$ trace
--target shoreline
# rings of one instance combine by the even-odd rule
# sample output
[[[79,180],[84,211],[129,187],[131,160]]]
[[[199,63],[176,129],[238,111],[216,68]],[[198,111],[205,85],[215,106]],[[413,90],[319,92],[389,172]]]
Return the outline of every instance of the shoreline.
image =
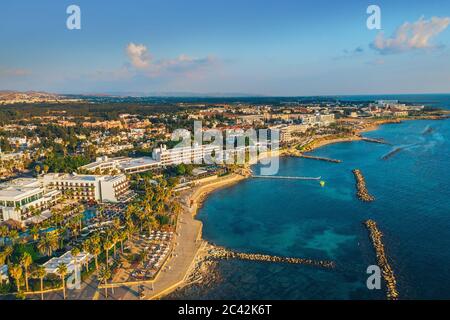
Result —
[[[196,240],[201,243],[196,250],[192,260],[189,266],[184,272],[183,280],[167,288],[160,293],[149,298],[150,299],[160,299],[176,291],[196,282],[202,282],[197,280],[191,281],[199,277],[198,272],[207,272],[202,265],[206,260],[208,243],[202,237],[202,229],[203,225],[201,221],[195,219],[198,212],[206,198],[211,194],[223,188],[231,186],[249,178],[249,175],[241,175],[234,173],[227,176],[218,178],[218,180],[196,187],[188,191],[184,191],[180,196],[185,205],[185,209],[195,223],[199,223],[200,227]],[[348,142],[361,141],[363,138],[361,134],[366,132],[377,131],[382,125],[389,124],[400,124],[404,121],[421,120],[445,120],[449,117],[427,116],[408,119],[391,119],[374,121],[367,124],[354,135],[346,137],[340,137],[327,140],[313,141],[310,149],[303,152],[311,152],[319,148],[333,144]],[[258,160],[269,158],[275,156],[292,156],[291,149],[284,149],[274,152],[267,152],[258,156]]]

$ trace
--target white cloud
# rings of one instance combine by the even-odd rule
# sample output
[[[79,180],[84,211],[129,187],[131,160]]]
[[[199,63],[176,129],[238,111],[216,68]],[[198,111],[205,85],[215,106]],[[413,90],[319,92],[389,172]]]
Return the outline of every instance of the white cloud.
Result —
[[[150,77],[167,76],[171,74],[182,74],[188,76],[193,76],[205,68],[212,65],[217,61],[214,57],[210,56],[202,58],[194,58],[184,54],[182,54],[175,58],[171,59],[166,59],[154,60],[145,45],[141,44],[129,43],[126,49],[127,54],[133,67],[145,76]]]
[[[138,69],[144,69],[148,67],[149,67],[151,59],[150,55],[148,54],[148,50],[146,46],[142,44],[137,44],[131,43],[127,45],[126,51],[128,56],[133,66]]]
[[[424,20],[423,17],[413,23],[406,22],[398,28],[393,36],[389,38],[385,37],[384,33],[379,33],[374,41],[370,46],[382,54],[388,54],[404,52],[412,50],[428,49],[436,47],[431,42],[431,40],[445,30],[450,25],[450,17],[433,17],[429,20]]]

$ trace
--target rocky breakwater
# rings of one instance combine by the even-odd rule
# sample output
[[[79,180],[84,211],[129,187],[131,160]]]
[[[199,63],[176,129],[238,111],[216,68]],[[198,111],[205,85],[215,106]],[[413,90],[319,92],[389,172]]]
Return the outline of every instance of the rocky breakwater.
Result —
[[[332,261],[318,260],[307,259],[303,258],[298,258],[282,257],[262,254],[246,253],[237,252],[221,247],[211,246],[208,253],[208,257],[211,259],[236,259],[241,260],[256,261],[278,263],[299,264],[308,265],[325,268],[334,268],[336,264]]]
[[[376,254],[378,266],[381,268],[383,277],[386,283],[387,287],[387,298],[390,300],[397,300],[399,296],[399,293],[396,286],[397,282],[392,268],[389,264],[386,255],[384,245],[382,241],[382,237],[383,235],[377,226],[376,222],[372,220],[365,221],[365,224],[370,233],[370,237],[372,241]]]
[[[315,156],[303,154],[299,156],[302,158],[316,160],[328,162],[335,163],[342,163],[342,160],[328,158],[324,157]]]
[[[357,194],[358,198],[362,201],[367,202],[371,202],[375,200],[375,197],[370,194],[369,193],[367,189],[365,179],[362,173],[359,169],[352,170],[356,180]]]

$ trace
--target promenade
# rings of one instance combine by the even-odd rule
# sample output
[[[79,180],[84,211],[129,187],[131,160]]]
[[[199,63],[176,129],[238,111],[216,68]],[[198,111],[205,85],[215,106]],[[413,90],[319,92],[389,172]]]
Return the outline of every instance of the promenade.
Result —
[[[184,285],[186,278],[194,264],[195,257],[203,243],[201,238],[202,232],[202,223],[194,218],[202,199],[205,195],[217,189],[244,179],[244,177],[236,174],[232,174],[184,192],[179,195],[182,201],[183,210],[179,217],[177,227],[174,247],[171,258],[162,266],[161,270],[154,280],[148,281],[138,281],[131,283],[114,283],[107,286],[109,289],[114,288],[114,293],[109,292],[108,299],[115,300],[136,300],[141,296],[145,299],[159,299],[172,292],[178,288]],[[95,299],[104,299],[103,290],[103,286],[99,286],[99,294],[96,295]]]

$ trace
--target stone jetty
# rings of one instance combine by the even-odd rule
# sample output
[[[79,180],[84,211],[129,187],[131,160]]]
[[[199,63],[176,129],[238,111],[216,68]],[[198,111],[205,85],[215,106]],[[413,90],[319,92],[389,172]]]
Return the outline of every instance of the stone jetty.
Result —
[[[376,222],[372,220],[369,220],[364,223],[370,232],[370,236],[376,253],[378,266],[381,268],[383,277],[386,283],[387,289],[387,298],[390,300],[397,300],[399,296],[399,293],[397,289],[397,284],[395,276],[393,270],[388,261],[386,255],[382,238],[383,234],[381,232],[378,228]]]
[[[368,142],[380,144],[390,145],[392,144],[388,142],[383,139],[379,138],[372,138],[362,137],[362,140]]]
[[[404,147],[398,147],[394,149],[387,154],[382,157],[382,160],[387,160],[404,149]]]
[[[308,265],[325,268],[334,268],[336,264],[332,261],[315,260],[302,258],[298,258],[282,257],[269,255],[249,253],[244,253],[236,252],[222,247],[212,246],[209,250],[208,255],[212,259],[233,259],[254,261],[269,262],[278,263],[299,264]]]
[[[365,179],[360,170],[356,168],[353,172],[356,180],[357,194],[358,198],[362,201],[367,202],[371,202],[375,200],[374,196],[370,195],[367,189]]]
[[[316,156],[302,154],[302,155],[299,156],[302,158],[316,160],[328,162],[335,163],[342,163],[342,160],[333,159],[324,157],[320,157]]]

